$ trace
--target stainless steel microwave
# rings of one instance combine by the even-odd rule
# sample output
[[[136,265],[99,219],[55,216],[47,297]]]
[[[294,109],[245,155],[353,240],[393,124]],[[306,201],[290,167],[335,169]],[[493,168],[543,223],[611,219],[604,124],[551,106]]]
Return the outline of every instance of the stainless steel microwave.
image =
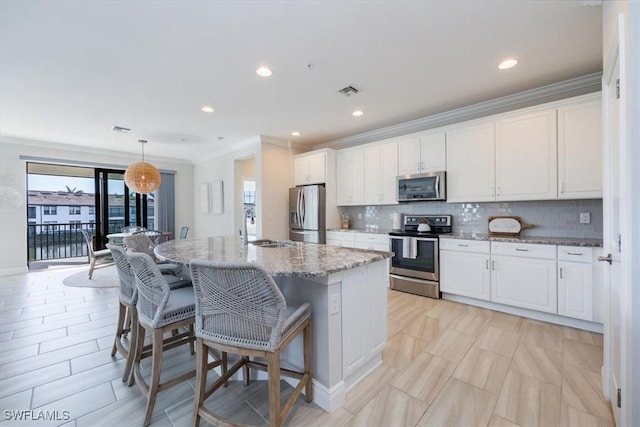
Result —
[[[441,171],[411,175],[403,175],[397,177],[397,199],[399,202],[414,201],[442,201],[446,200],[446,172]]]

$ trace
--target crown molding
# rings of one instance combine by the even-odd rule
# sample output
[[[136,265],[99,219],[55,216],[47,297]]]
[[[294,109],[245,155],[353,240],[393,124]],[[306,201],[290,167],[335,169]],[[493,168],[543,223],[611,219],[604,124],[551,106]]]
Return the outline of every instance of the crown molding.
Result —
[[[598,72],[502,97],[414,120],[335,140],[313,146],[313,149],[328,148],[341,149],[431,129],[502,113],[513,110],[524,108],[599,91],[601,90],[602,73]]]

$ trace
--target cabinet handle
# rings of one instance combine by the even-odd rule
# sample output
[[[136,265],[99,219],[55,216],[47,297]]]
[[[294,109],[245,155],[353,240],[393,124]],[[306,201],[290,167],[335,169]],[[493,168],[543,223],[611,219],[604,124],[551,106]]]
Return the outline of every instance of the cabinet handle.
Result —
[[[491,261],[491,269],[495,271],[495,261]]]
[[[561,182],[560,187],[560,192],[563,193],[565,192],[565,183],[563,182]]]
[[[421,162],[417,162],[417,168],[419,172],[421,169]]]
[[[486,263],[486,270],[489,270],[489,261],[487,258]]]
[[[567,256],[568,255],[580,256],[584,254],[583,253],[579,253],[567,252]]]
[[[560,279],[563,279],[563,270],[562,266],[559,270],[559,275]]]
[[[470,245],[466,244],[458,244],[459,247],[467,247]]]
[[[527,252],[530,250],[526,249],[517,248],[514,250],[518,251],[523,252]]]
[[[424,163],[425,162],[420,162],[421,166],[421,169],[424,169],[425,168]]]
[[[496,188],[496,196],[500,196],[500,192],[501,190],[499,186],[497,187]]]
[[[493,198],[494,196],[494,187],[492,187],[494,186],[490,187],[490,198]]]

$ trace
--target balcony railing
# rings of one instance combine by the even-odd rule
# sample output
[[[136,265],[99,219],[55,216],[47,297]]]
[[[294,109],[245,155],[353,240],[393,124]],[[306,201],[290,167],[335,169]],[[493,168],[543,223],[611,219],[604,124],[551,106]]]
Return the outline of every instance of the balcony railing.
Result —
[[[60,259],[77,257],[88,256],[88,248],[80,230],[86,230],[91,235],[95,235],[95,224],[91,223],[70,223],[66,224],[61,223],[57,224],[28,224],[27,246],[28,248],[28,261],[34,261]],[[109,221],[109,233],[118,233],[124,225],[124,221]]]

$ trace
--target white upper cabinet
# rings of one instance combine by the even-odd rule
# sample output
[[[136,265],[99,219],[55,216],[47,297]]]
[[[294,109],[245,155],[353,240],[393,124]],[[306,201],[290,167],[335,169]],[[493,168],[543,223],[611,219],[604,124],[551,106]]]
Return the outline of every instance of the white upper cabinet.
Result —
[[[313,152],[305,153],[295,156],[294,161],[294,184],[297,185],[320,184],[326,182],[326,154],[323,150],[322,152]]]
[[[397,142],[394,141],[382,144],[370,144],[365,146],[364,157],[364,203],[368,205],[397,204],[396,189],[396,178],[398,174],[397,165]]]
[[[336,156],[337,164],[337,205],[341,206],[352,205],[364,205],[364,148],[357,148],[339,151]]]
[[[599,93],[595,99],[574,103],[558,108],[558,197],[561,199],[602,198],[602,107]]]
[[[489,121],[458,127],[447,132],[446,156],[447,162],[447,202],[491,201],[495,200],[495,184],[494,125],[493,121]]]
[[[440,131],[411,135],[398,141],[398,175],[416,174],[430,172],[442,171],[446,170],[446,147],[445,132]]]
[[[495,126],[496,200],[544,200],[557,198],[557,152],[556,109],[550,109],[531,113],[519,114],[496,121]]]

